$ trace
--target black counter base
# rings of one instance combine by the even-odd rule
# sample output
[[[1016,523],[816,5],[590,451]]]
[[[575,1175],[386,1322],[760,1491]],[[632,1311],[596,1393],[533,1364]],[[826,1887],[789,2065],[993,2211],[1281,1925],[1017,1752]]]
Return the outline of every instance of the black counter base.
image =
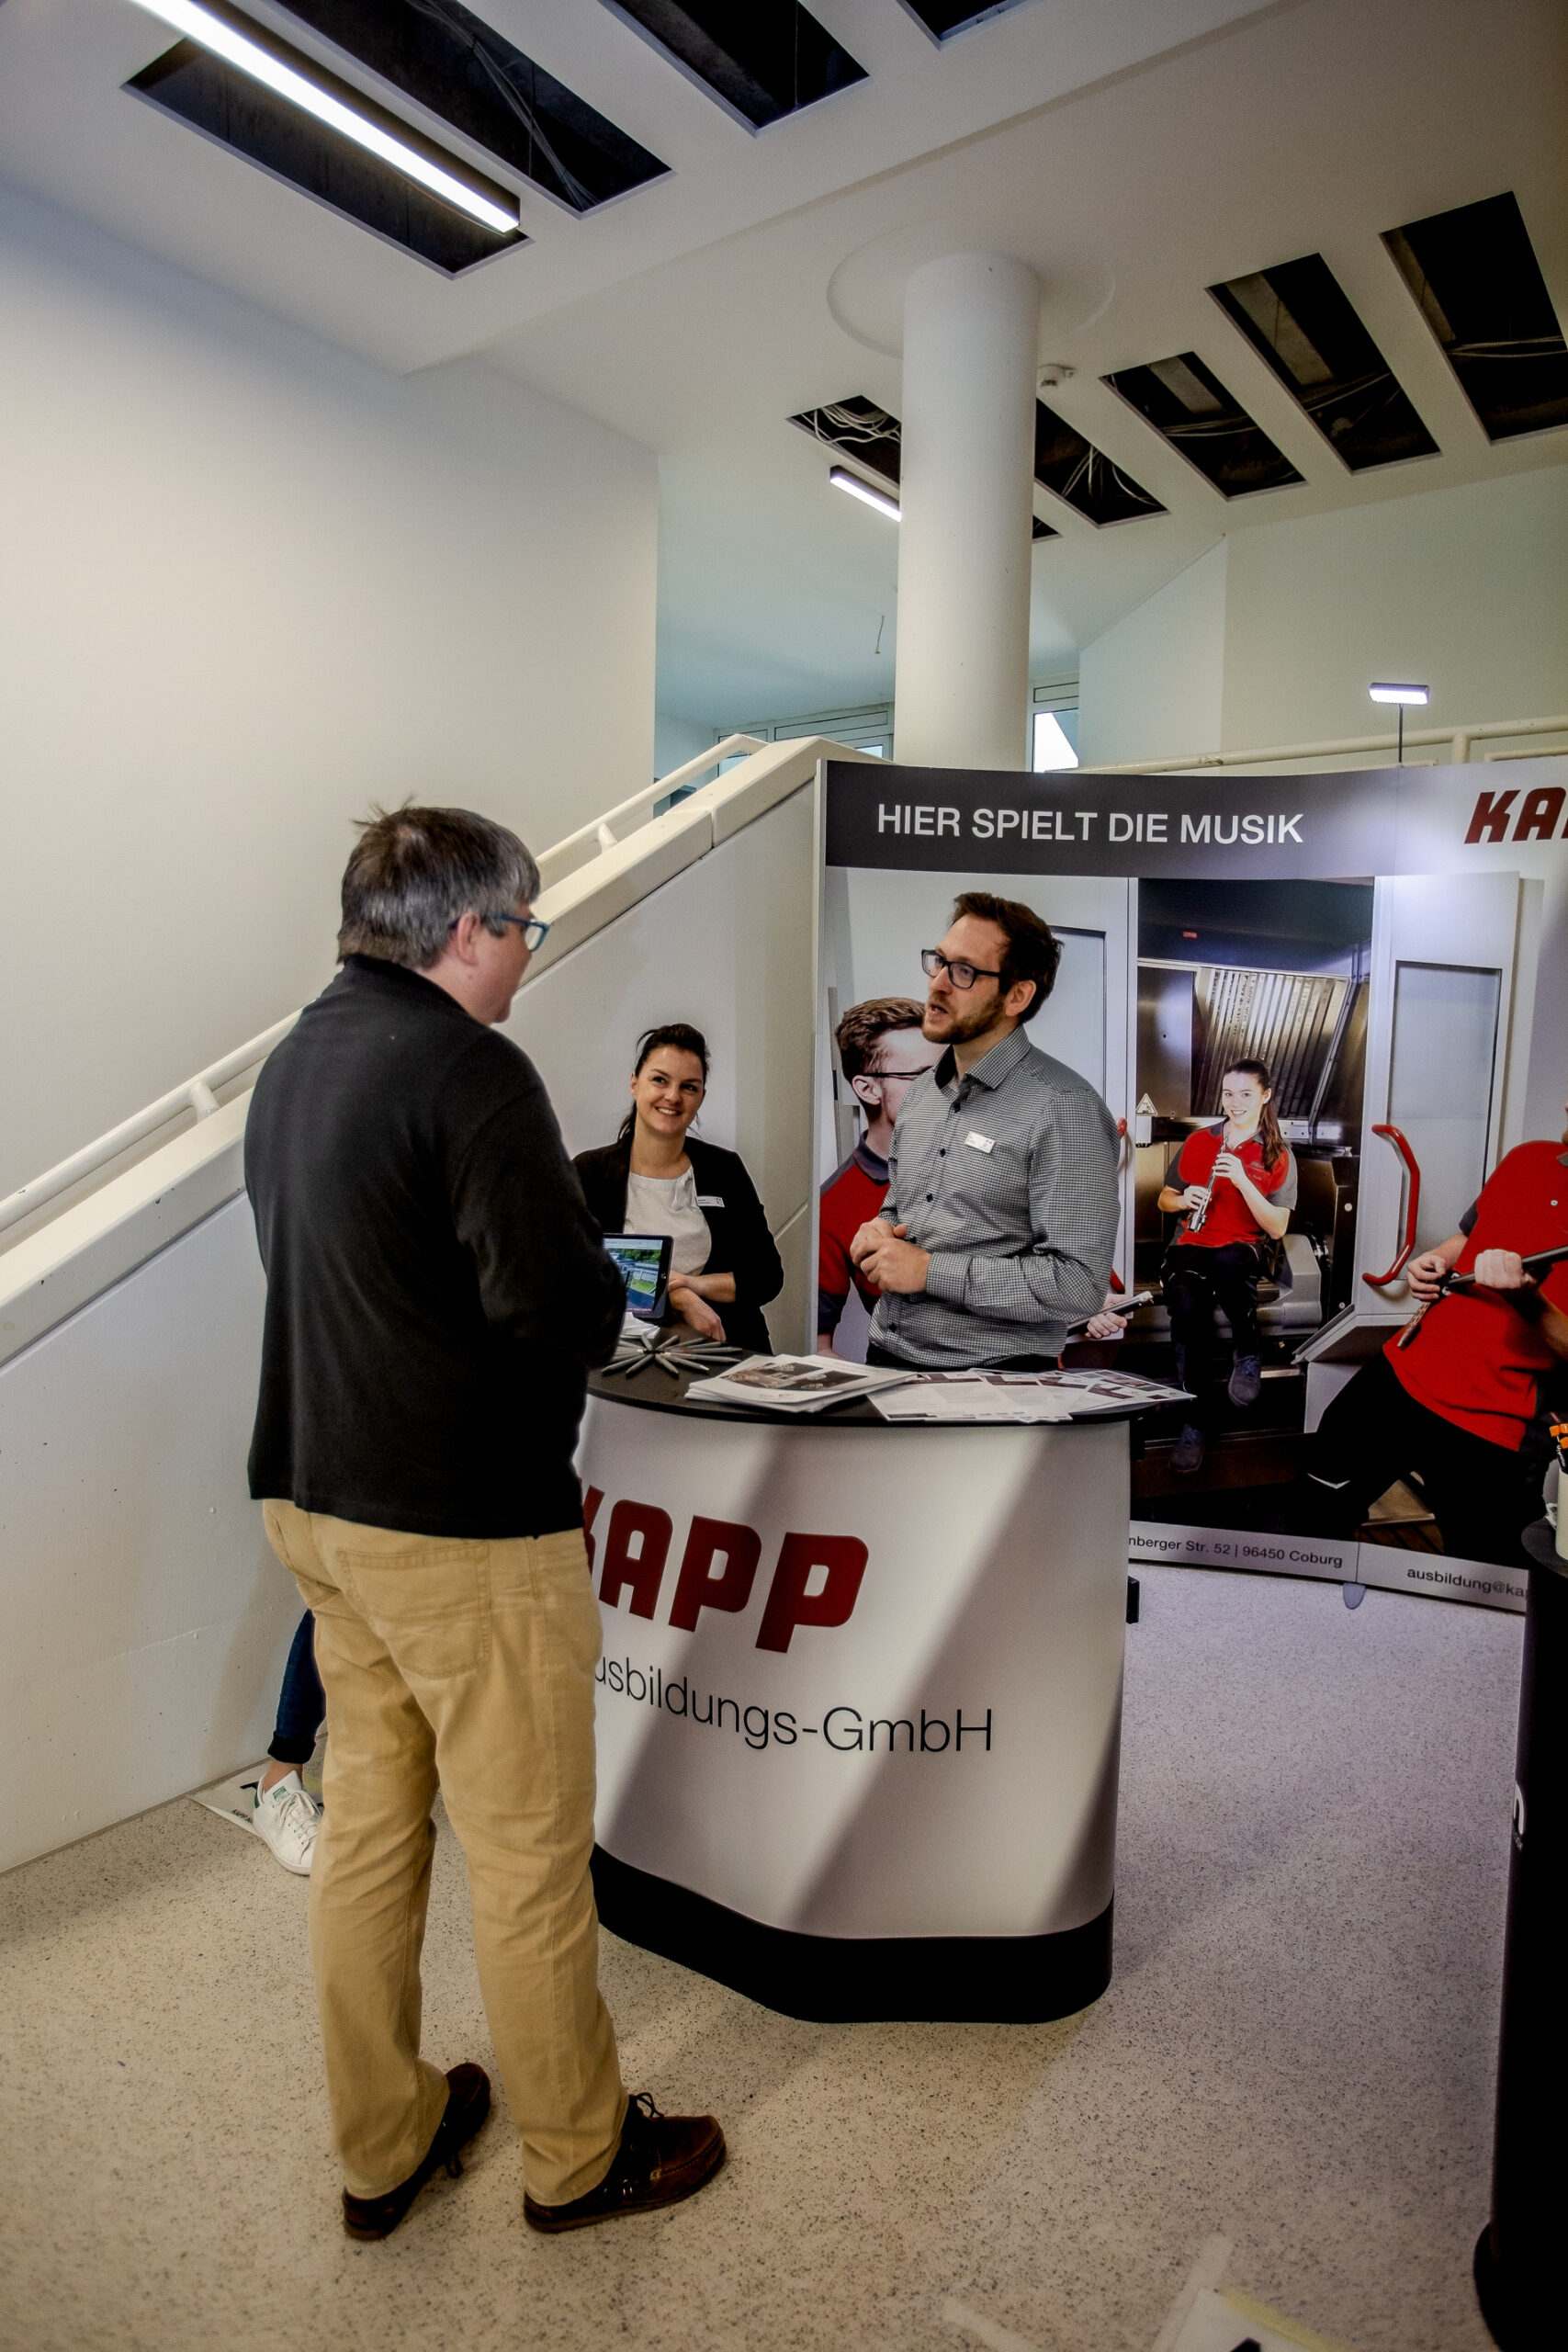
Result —
[[[781,2014],[815,2022],[888,2021],[1043,2023],[1072,2014],[1097,1999],[1111,1980],[1113,1904],[1079,1928],[1032,1937],[843,1939],[810,1935],[767,1926],[618,1860],[595,1846],[592,1865],[600,1920],[610,1932],[717,1981]]]

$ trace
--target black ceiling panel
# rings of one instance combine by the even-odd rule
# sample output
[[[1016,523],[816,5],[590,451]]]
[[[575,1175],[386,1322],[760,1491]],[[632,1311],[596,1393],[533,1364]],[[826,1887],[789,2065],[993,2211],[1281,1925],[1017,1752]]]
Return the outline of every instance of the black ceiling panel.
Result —
[[[1568,423],[1568,348],[1516,197],[1510,192],[1407,224],[1383,235],[1386,245],[1491,441],[1496,442]]]
[[[1302,481],[1302,475],[1195,353],[1190,352],[1106,376],[1103,379],[1227,498],[1245,496]]]
[[[939,42],[953,34],[1029,4],[1029,0],[901,0],[906,11]]]
[[[790,417],[789,422],[854,462],[858,469],[877,475],[883,483],[896,490],[899,486],[901,460],[901,428],[899,420],[863,395],[853,397]]]
[[[1036,401],[1034,473],[1038,481],[1097,526],[1165,513],[1164,506],[1043,401]]]
[[[291,14],[571,210],[581,213],[666,174],[667,166],[456,0],[283,0]]]
[[[183,40],[129,82],[126,88],[286,183],[450,276],[527,242],[520,230],[504,233],[488,229],[361,147],[205,50]],[[224,15],[264,47],[322,88],[503,207],[517,202],[511,191],[485,181],[468,164],[443,151],[309,58],[230,8]]]
[[[747,127],[758,130],[867,77],[864,71],[798,0],[603,0],[603,4],[645,36]]]
[[[897,492],[901,477],[901,421],[863,395],[853,397],[790,417],[789,422],[852,461],[852,467]],[[1032,519],[1032,537],[1035,542],[1060,535],[1036,515]]]
[[[1438,447],[1326,264],[1317,254],[1209,288],[1209,291],[1352,472],[1436,453]]]

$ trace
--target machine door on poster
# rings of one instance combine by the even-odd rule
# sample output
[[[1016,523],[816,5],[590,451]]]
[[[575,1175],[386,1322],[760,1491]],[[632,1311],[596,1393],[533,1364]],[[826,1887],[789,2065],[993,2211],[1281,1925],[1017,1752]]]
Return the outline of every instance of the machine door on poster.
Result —
[[[1410,1148],[1421,1176],[1413,1249],[1418,1253],[1450,1235],[1501,1156],[1504,1086],[1514,1012],[1513,982],[1520,918],[1521,885],[1514,874],[1379,877],[1375,888],[1360,1193],[1353,1297],[1359,1322],[1400,1321],[1409,1309],[1404,1276],[1376,1288],[1362,1278],[1396,1267],[1406,1238],[1412,1179],[1392,1137],[1373,1132],[1380,1125],[1396,1128]]]

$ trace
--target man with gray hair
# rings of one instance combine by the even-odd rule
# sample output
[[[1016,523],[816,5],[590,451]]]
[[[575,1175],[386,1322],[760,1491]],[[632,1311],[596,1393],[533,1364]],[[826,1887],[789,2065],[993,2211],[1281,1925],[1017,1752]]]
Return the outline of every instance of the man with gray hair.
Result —
[[[586,1207],[542,1082],[525,1056],[496,1033],[547,926],[531,914],[538,868],[513,832],[462,809],[406,807],[366,822],[344,877],[340,972],[264,1067],[248,1117],[245,1169],[268,1285],[259,1398],[249,1470],[272,1544],[312,1611],[329,1727],[324,1818],[310,1879],[311,1946],[346,2229],[355,2238],[385,2238],[434,2172],[450,2170],[489,2112],[490,2081],[474,2064],[440,2073],[420,2055],[420,1959],[435,1833],[430,1815],[438,1783],[467,1860],[479,1987],[524,2158],[526,2221],[550,2233],[679,2200],[718,2169],[726,2143],[713,2117],[663,2117],[645,2093],[627,2100],[597,1978],[597,1921],[592,1885],[594,1676],[601,1643],[572,1462],[589,1366],[607,1360],[622,1325],[623,1284]]]

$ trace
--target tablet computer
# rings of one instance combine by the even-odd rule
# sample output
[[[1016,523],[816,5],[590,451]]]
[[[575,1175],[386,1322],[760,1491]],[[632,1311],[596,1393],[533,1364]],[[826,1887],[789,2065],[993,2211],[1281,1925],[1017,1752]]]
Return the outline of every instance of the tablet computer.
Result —
[[[673,1244],[671,1236],[623,1234],[604,1236],[603,1246],[615,1261],[626,1283],[627,1309],[641,1320],[660,1321],[665,1312]]]

